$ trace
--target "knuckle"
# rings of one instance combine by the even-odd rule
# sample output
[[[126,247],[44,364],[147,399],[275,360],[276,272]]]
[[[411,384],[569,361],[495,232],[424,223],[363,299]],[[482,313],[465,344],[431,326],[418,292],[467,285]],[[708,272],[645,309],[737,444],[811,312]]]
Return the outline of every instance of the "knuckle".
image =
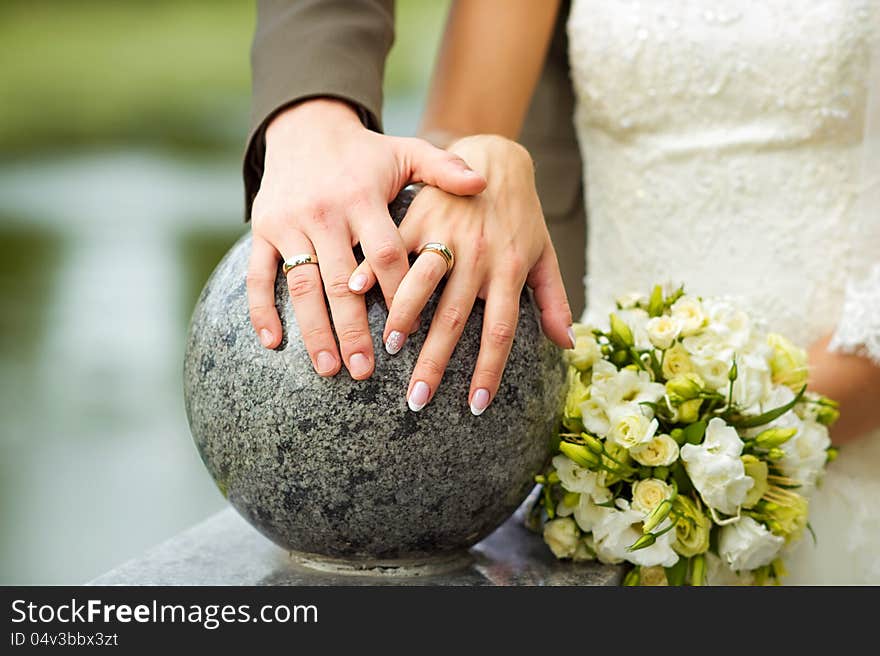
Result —
[[[340,299],[350,296],[352,293],[349,287],[349,277],[346,275],[338,274],[325,281],[325,287],[328,297],[335,299]]]
[[[373,252],[373,259],[377,265],[385,267],[396,264],[405,258],[404,250],[402,246],[390,241],[386,241],[377,245]]]
[[[503,373],[503,368],[489,365],[481,365],[476,374],[475,379],[479,380],[480,387],[488,385],[491,389],[497,387],[500,383]]]
[[[419,358],[417,368],[420,374],[424,374],[424,377],[435,379],[441,378],[445,370],[445,364],[430,356],[423,356]]]
[[[452,333],[460,333],[463,329],[467,319],[467,315],[458,307],[454,306],[450,306],[443,309],[437,316],[437,320],[440,326]]]
[[[311,344],[314,346],[326,341],[330,336],[330,330],[328,325],[321,325],[310,327],[304,330],[301,329],[301,336],[306,345]]]
[[[341,327],[337,327],[337,336],[340,344],[343,348],[347,347],[351,348],[360,344],[364,341],[365,335],[364,331],[360,328],[355,326],[343,326]]]
[[[515,333],[515,326],[509,322],[505,321],[496,321],[490,328],[487,333],[487,341],[491,346],[502,347],[508,347],[513,341]]]
[[[269,274],[253,270],[249,270],[246,275],[246,286],[249,288],[256,288],[273,286],[275,282],[275,278],[274,271],[271,275]]]
[[[292,300],[298,300],[309,296],[317,291],[317,284],[313,277],[305,272],[291,272],[288,276],[288,288],[290,296]]]

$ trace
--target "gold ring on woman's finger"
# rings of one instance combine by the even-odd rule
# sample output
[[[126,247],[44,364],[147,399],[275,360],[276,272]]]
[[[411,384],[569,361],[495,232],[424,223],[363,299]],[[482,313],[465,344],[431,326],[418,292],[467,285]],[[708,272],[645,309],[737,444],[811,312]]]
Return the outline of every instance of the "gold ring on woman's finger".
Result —
[[[440,242],[427,242],[418,250],[418,254],[420,255],[426,252],[435,253],[443,258],[446,262],[447,268],[446,273],[448,274],[452,269],[454,265],[454,256],[451,250],[444,244]]]

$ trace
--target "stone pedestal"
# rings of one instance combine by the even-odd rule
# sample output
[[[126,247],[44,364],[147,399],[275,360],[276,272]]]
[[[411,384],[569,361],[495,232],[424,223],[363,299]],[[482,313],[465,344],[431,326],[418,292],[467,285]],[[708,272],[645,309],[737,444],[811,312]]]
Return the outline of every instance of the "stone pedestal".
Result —
[[[489,536],[468,551],[468,564],[452,571],[428,571],[416,576],[379,572],[350,574],[317,570],[304,566],[253,529],[230,507],[153,549],[141,558],[135,559],[91,581],[89,585],[285,585],[293,586],[380,585],[438,585],[517,586],[521,585],[586,586],[616,585],[620,583],[622,569],[594,563],[557,562],[541,539],[524,528],[520,511]]]

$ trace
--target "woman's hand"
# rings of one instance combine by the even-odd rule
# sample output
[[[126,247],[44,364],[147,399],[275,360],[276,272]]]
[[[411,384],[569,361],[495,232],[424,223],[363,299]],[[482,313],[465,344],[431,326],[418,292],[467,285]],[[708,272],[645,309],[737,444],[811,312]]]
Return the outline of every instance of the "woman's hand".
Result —
[[[880,367],[866,358],[855,355],[829,351],[827,347],[830,340],[830,336],[815,343],[809,352],[810,380],[809,388],[826,396],[840,403],[840,418],[832,428],[832,437],[835,444],[841,444],[859,437],[880,426],[878,407],[880,403]]]
[[[264,348],[275,348],[282,338],[274,291],[279,259],[316,254],[319,263],[297,266],[287,273],[287,281],[301,335],[318,375],[330,376],[340,371],[340,357],[324,301],[326,292],[343,360],[355,380],[369,377],[375,364],[364,301],[349,289],[349,278],[356,265],[352,247],[359,241],[389,304],[409,267],[406,250],[386,206],[409,181],[422,181],[457,194],[479,194],[486,182],[459,158],[421,140],[385,136],[365,129],[352,107],[341,101],[323,98],[305,101],[280,113],[266,129],[265,172],[252,211],[253,244],[247,280],[251,322]]]
[[[436,188],[426,187],[417,195],[399,228],[407,251],[414,252],[427,242],[442,242],[453,252],[455,261],[407,390],[408,405],[414,412],[422,409],[436,393],[447,364],[461,335],[476,298],[486,299],[481,346],[467,401],[474,416],[482,413],[496,395],[517,327],[520,295],[525,284],[533,288],[542,316],[542,328],[551,340],[564,349],[573,347],[572,318],[555,255],[535,190],[532,160],[526,150],[514,142],[499,136],[482,135],[464,138],[448,148],[485,176],[488,183],[485,192],[470,198],[456,197]],[[401,282],[390,308],[384,334],[386,350],[392,355],[400,351],[431,294],[447,272],[447,261],[435,252],[423,252]],[[376,281],[369,263],[363,262],[352,276],[353,287],[366,291]]]

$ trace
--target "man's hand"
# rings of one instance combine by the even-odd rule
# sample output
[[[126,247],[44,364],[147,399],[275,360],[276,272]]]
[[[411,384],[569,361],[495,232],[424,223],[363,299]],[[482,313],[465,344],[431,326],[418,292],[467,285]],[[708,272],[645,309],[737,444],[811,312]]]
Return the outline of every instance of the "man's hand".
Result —
[[[279,260],[302,254],[317,255],[319,266],[308,264],[291,269],[286,275],[297,323],[316,372],[324,377],[336,374],[341,369],[339,351],[353,379],[369,378],[375,365],[364,300],[356,293],[368,280],[352,273],[357,265],[351,248],[359,242],[389,306],[408,268],[407,251],[386,206],[409,182],[423,182],[460,196],[480,193],[486,185],[484,178],[470,169],[461,158],[418,139],[390,137],[367,130],[349,104],[334,99],[314,99],[297,104],[275,117],[267,128],[264,176],[252,210],[253,244],[247,280],[250,316],[254,328],[264,348],[275,348],[281,340],[281,325],[275,306],[274,287]],[[327,294],[339,349],[335,341],[323,294]]]

